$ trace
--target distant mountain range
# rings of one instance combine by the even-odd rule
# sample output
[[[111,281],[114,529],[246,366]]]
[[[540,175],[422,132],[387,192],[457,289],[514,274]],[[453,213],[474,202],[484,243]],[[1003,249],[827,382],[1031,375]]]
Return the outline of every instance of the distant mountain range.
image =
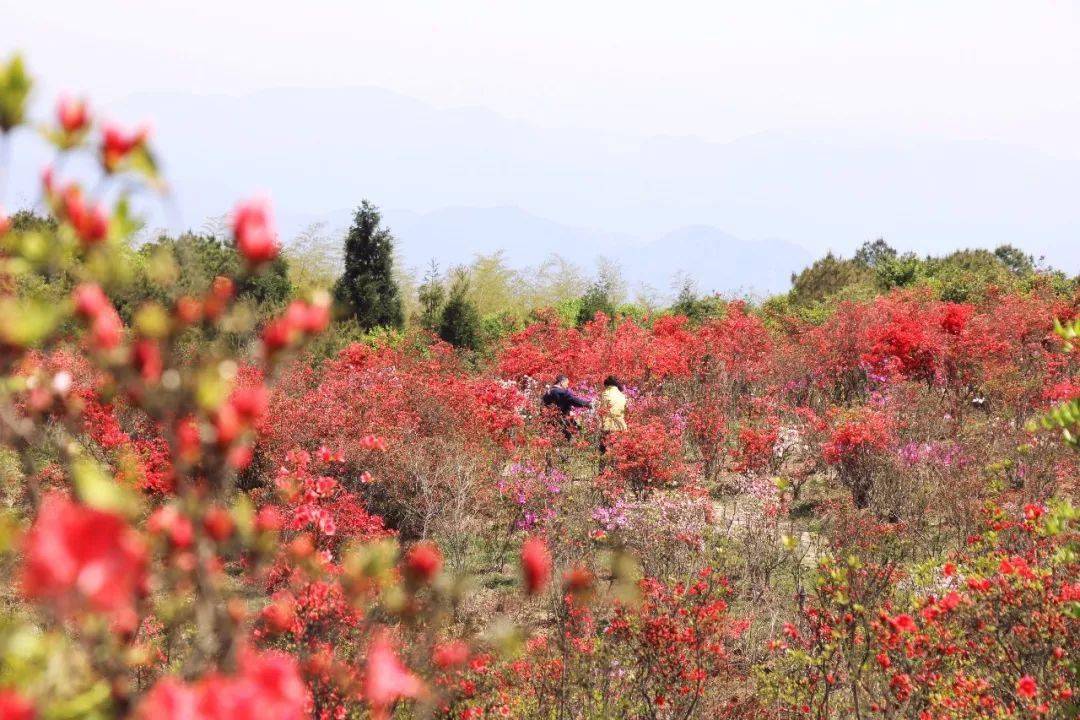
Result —
[[[422,271],[433,258],[443,269],[503,250],[508,263],[517,268],[535,267],[554,253],[591,272],[599,256],[618,262],[631,288],[646,286],[666,296],[673,291],[672,283],[678,275],[693,279],[699,291],[744,294],[780,292],[789,287],[790,275],[813,261],[813,255],[803,247],[783,240],[745,241],[710,226],[688,226],[649,239],[560,224],[513,207],[475,208],[457,207],[424,213],[396,210],[384,211],[384,220],[397,239],[399,252],[407,265]],[[334,237],[344,232],[352,218],[350,211],[340,211],[317,221],[325,223],[324,233]]]
[[[327,90],[282,88],[240,97],[173,93],[139,94],[107,110],[108,116],[132,122],[150,118],[175,202],[151,220],[179,230],[228,211],[235,199],[265,190],[273,199],[283,235],[289,237],[316,221],[334,229],[347,224],[351,209],[364,197],[383,207],[408,262],[420,266],[436,256],[444,266],[502,248],[513,265],[532,265],[553,251],[586,266],[600,253],[620,262],[628,278],[668,290],[673,272],[684,270],[704,289],[773,291],[785,287],[789,274],[828,249],[849,253],[866,240],[882,236],[899,249],[937,254],[964,247],[990,247],[1010,242],[1073,274],[1080,272],[1080,160],[992,142],[865,136],[839,130],[767,132],[724,144],[688,137],[628,138],[598,131],[541,128],[477,108],[440,109],[389,91],[371,88]],[[16,166],[10,177],[30,180],[8,192],[8,205],[34,197],[37,172],[45,157],[37,141],[25,136],[15,143]]]

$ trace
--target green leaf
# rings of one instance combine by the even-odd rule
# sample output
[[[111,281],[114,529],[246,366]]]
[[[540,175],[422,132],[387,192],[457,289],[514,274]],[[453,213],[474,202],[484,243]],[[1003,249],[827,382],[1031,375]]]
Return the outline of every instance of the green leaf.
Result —
[[[4,65],[0,65],[0,131],[5,133],[23,123],[28,99],[34,82],[27,73],[21,55],[16,54]]]
[[[34,347],[41,343],[54,330],[61,319],[63,308],[55,303],[29,298],[18,298],[9,296],[0,299],[0,342],[17,347]]]
[[[75,697],[53,704],[46,709],[42,716],[48,720],[70,720],[92,718],[102,718],[110,716],[106,711],[111,699],[110,686],[102,680]]]
[[[138,503],[133,494],[107,474],[105,470],[96,460],[84,455],[76,458],[72,464],[72,473],[77,494],[84,504],[96,509],[126,515],[133,515],[138,509]]]

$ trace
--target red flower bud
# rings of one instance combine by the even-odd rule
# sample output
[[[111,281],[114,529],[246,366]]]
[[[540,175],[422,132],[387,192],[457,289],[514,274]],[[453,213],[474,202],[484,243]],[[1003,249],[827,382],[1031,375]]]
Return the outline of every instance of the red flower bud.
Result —
[[[149,134],[149,129],[144,126],[129,132],[124,130],[113,124],[109,123],[104,126],[102,133],[101,156],[103,164],[107,172],[114,172],[122,161],[134,150],[145,143]]]
[[[2,206],[0,206],[0,238],[4,235],[10,230],[11,226],[11,220],[5,213]]]
[[[71,135],[86,129],[89,124],[89,115],[86,100],[79,99],[75,100],[63,95],[59,100],[56,111],[58,122],[66,134]]]
[[[214,417],[214,426],[216,431],[217,441],[220,446],[227,446],[231,444],[238,438],[241,431],[241,423],[239,415],[234,407],[229,403],[225,403],[219,408]]]
[[[306,321],[307,311],[307,307],[306,303],[300,300],[293,300],[287,307],[283,316],[287,323],[298,330],[302,330]]]
[[[233,298],[235,293],[235,284],[232,279],[224,276],[218,276],[214,278],[211,287],[211,293],[213,297],[223,302],[227,302]]]
[[[0,690],[0,717],[4,720],[34,720],[36,715],[36,711],[32,703],[13,690]]]
[[[90,340],[93,346],[101,350],[111,350],[120,344],[123,334],[123,324],[118,314],[111,307],[95,316],[91,326]]]
[[[327,306],[319,304],[311,304],[307,308],[301,327],[306,334],[313,335],[321,333],[329,326],[330,318],[330,312]]]
[[[546,542],[540,537],[531,537],[524,542],[521,552],[521,565],[526,591],[530,596],[542,591],[550,579],[552,568],[552,560]]]
[[[440,572],[443,562],[443,556],[438,546],[431,542],[419,542],[410,549],[405,558],[405,575],[416,582],[423,584],[430,584]]]
[[[233,228],[237,247],[243,257],[252,265],[258,265],[274,259],[280,250],[271,217],[269,203],[263,199],[256,199],[239,203],[234,211]]]
[[[54,170],[51,165],[47,165],[41,172],[41,180],[43,192],[47,196],[53,195],[55,191],[55,183]]]
[[[189,296],[182,296],[176,300],[175,314],[179,321],[185,325],[190,325],[199,321],[202,316],[202,304],[196,299]]]
[[[217,506],[209,508],[204,516],[203,525],[209,536],[218,542],[222,542],[228,539],[233,533],[235,526],[234,520],[231,515],[226,509]]]
[[[73,293],[76,312],[84,318],[95,318],[103,312],[112,309],[112,305],[99,285],[91,283],[83,283],[76,287]]]
[[[228,464],[236,470],[240,471],[244,470],[250,466],[253,460],[253,450],[248,444],[242,444],[231,448],[228,454],[227,459]]]
[[[310,534],[305,533],[298,536],[288,545],[288,551],[292,559],[301,560],[310,556],[315,550],[315,545],[314,540]]]
[[[592,588],[594,578],[591,572],[583,566],[578,565],[564,573],[563,578],[564,587],[566,591],[574,594],[578,594],[586,592]]]
[[[178,422],[176,428],[176,435],[179,455],[186,462],[193,462],[198,459],[201,443],[199,428],[195,420],[189,417]]]
[[[108,217],[101,205],[96,205],[85,214],[76,229],[84,245],[88,246],[97,244],[106,238],[108,231]]]
[[[185,549],[191,545],[193,538],[193,528],[189,518],[181,513],[174,505],[167,505],[159,508],[153,512],[147,522],[147,529],[154,534],[167,534],[172,545],[178,549]]]
[[[63,214],[75,230],[83,244],[87,246],[99,243],[106,237],[108,229],[108,217],[101,205],[97,205],[91,208],[87,206],[85,199],[80,188],[73,184],[66,187],[63,192],[62,203]]]
[[[160,379],[163,367],[160,346],[155,340],[142,339],[135,344],[134,351],[134,363],[141,376],[146,382],[155,383]]]
[[[289,323],[286,318],[277,318],[267,323],[262,332],[262,339],[267,352],[271,354],[287,347],[293,343],[297,335],[297,328]]]

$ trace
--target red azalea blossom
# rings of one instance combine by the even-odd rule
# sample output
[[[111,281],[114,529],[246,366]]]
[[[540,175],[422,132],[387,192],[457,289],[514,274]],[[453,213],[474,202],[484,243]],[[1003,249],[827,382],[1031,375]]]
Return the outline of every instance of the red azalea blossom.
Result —
[[[911,615],[907,613],[903,613],[889,620],[890,624],[899,631],[907,633],[914,632],[917,628],[914,620]]]
[[[1041,505],[1035,504],[1028,504],[1024,506],[1024,515],[1027,520],[1031,521],[1036,520],[1043,516],[1045,510]]]
[[[143,591],[146,556],[146,548],[141,538],[120,516],[92,509],[75,503],[61,493],[50,493],[43,501],[41,510],[27,538],[24,571],[24,592],[31,598],[59,603],[63,606],[71,606],[81,600],[86,601],[91,609],[114,614],[130,612],[137,592]]]

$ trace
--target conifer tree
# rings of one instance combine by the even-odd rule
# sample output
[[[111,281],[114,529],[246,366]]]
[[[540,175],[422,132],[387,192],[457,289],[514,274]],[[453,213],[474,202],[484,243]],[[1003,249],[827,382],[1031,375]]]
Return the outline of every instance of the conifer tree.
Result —
[[[401,300],[393,272],[393,238],[389,230],[382,226],[379,209],[365,199],[355,212],[353,224],[345,239],[345,269],[334,288],[335,301],[347,316],[355,318],[360,327],[367,330],[377,327],[401,328],[404,320]]]
[[[458,269],[454,274],[447,301],[442,311],[439,333],[441,339],[455,346],[474,350],[479,348],[480,334],[480,315],[469,297],[469,275],[462,269]]]

